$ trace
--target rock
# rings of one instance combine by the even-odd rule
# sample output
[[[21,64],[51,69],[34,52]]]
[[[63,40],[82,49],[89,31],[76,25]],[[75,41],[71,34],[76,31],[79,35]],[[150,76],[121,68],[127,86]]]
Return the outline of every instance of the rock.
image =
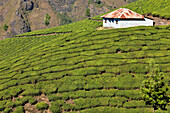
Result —
[[[4,20],[3,16],[1,14],[0,16],[0,21],[3,22]]]
[[[0,6],[4,5],[8,0],[3,0],[1,1],[0,2]]]
[[[72,6],[75,2],[77,0],[49,0],[50,5],[58,12],[63,12],[61,13],[70,12],[72,11]]]
[[[23,4],[23,6],[26,11],[33,10],[34,6],[34,3],[31,1],[25,1]]]
[[[31,30],[30,26],[26,24],[28,23],[24,22],[26,21],[20,18],[19,21],[19,22],[16,20],[15,20],[10,23],[11,29],[11,33],[14,35],[16,35],[27,32],[30,32]]]

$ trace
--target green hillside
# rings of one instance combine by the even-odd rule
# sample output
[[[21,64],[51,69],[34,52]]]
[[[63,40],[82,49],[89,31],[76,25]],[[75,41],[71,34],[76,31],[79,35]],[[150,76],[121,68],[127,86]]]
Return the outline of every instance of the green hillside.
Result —
[[[150,14],[161,17],[161,18],[165,18],[169,19],[170,17],[170,0],[138,0],[138,1],[131,3],[122,7],[123,8],[127,8],[132,10],[138,13],[143,14]],[[103,15],[102,13],[101,15],[91,18],[94,19],[98,19],[96,20],[100,19],[98,20],[103,19],[99,17]]]
[[[170,89],[170,25],[162,26],[124,28],[120,29],[100,30],[96,30],[96,28],[102,25],[102,22],[87,19],[82,21],[58,27],[46,29],[18,35],[19,38],[11,38],[0,41],[0,112],[8,113],[12,112],[16,113],[29,112],[38,112],[38,108],[46,112],[49,108],[53,113],[66,112],[76,113],[78,112],[83,113],[150,113],[154,112],[151,106],[146,106],[141,97],[140,88],[142,82],[145,78],[145,75],[149,73],[149,61],[154,60],[159,66],[161,71],[165,76],[165,81],[169,88]],[[170,113],[170,103],[167,107],[168,109],[165,113]],[[163,111],[157,109],[156,113],[162,113]],[[170,95],[170,90],[169,90],[167,95]],[[46,35],[53,33],[55,35]],[[47,105],[41,102],[47,103]]]

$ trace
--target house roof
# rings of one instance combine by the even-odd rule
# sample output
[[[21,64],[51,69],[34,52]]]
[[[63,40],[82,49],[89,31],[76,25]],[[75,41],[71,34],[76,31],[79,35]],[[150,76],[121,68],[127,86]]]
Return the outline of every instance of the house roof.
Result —
[[[121,8],[119,9],[114,11],[100,17],[107,18],[113,18],[128,19],[144,19],[144,16],[137,13],[126,8]]]

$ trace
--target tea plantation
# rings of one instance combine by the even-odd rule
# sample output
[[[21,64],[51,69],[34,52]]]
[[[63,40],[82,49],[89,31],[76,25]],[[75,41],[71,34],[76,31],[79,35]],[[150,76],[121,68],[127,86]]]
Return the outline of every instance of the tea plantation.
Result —
[[[95,30],[102,25],[102,22],[94,20],[100,18],[98,16],[91,19],[87,19],[82,21],[62,26],[40,30],[18,35],[17,38],[11,38],[3,40],[0,40],[0,112],[7,113],[13,112],[18,113],[30,112],[33,113],[41,111],[50,111],[53,113],[67,112],[76,113],[78,112],[83,113],[153,113],[153,109],[152,106],[146,105],[142,98],[140,87],[142,85],[142,81],[146,79],[146,75],[149,74],[149,62],[152,61],[159,65],[160,70],[165,76],[165,82],[168,86],[169,89],[167,93],[170,97],[170,25],[147,27],[142,26],[130,28],[103,30]],[[170,102],[167,107],[167,111],[156,110],[156,113],[170,113]],[[158,9],[164,7],[169,0],[164,0],[164,3],[160,2]],[[148,4],[148,8],[152,9],[153,6]],[[157,11],[154,8],[151,12]],[[132,5],[140,1],[139,1],[132,3]],[[128,7],[132,7],[129,3]],[[147,12],[148,10],[142,10]],[[166,15],[167,18],[169,12]]]
[[[170,40],[170,25],[164,26],[144,27],[140,27],[105,30],[96,30],[96,27],[103,25],[100,21],[85,20],[82,23],[80,22],[68,25],[75,30],[69,33],[58,34],[46,36],[34,36],[38,32],[31,32],[32,37],[27,37],[12,39],[8,39],[0,41],[1,50],[0,51],[1,55],[0,66],[0,112],[22,112],[26,111],[26,104],[30,103],[31,105],[43,110],[50,109],[53,113],[60,112],[75,112],[79,111],[82,113],[89,113],[108,112],[112,113],[133,112],[153,112],[152,106],[146,106],[141,97],[140,91],[140,87],[147,73],[149,73],[149,61],[154,60],[156,64],[158,64],[161,72],[165,73],[165,82],[170,86]],[[43,94],[48,98],[48,103],[42,100],[38,100],[37,97]],[[166,106],[169,110],[165,112],[170,112],[170,106]],[[162,112],[164,111],[159,110],[155,112]],[[73,28],[76,24],[77,29]],[[23,35],[28,36],[28,33]],[[47,31],[40,31],[41,33]],[[170,89],[168,93],[170,96]]]
[[[157,16],[163,18],[169,19],[170,17],[170,9],[169,11],[170,5],[170,0],[137,0],[137,1],[124,6],[121,8],[127,8],[140,14],[152,14],[150,15]],[[105,14],[101,14],[101,15],[91,18],[97,20],[103,19],[99,17]],[[116,10],[115,8],[114,10]]]

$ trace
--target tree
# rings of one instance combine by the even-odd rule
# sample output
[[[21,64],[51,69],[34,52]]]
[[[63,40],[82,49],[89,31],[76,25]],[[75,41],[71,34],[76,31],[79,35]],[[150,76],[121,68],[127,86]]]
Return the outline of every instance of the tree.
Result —
[[[90,11],[89,7],[88,9],[87,7],[85,14],[88,18],[89,17],[91,16]]]
[[[150,63],[150,73],[146,76],[147,78],[148,79],[144,81],[142,86],[141,88],[142,94],[143,92],[143,97],[142,97],[146,103],[146,105],[151,105],[153,106],[153,110],[155,113],[155,110],[159,109],[159,108],[163,110],[166,110],[166,105],[168,104],[170,97],[168,97],[166,93],[167,93],[168,89],[163,80],[164,79],[164,75],[163,74],[159,72],[159,68],[153,63]]]
[[[8,29],[8,25],[6,23],[3,27],[3,28],[6,32]]]
[[[50,23],[50,19],[51,19],[50,15],[48,15],[48,12],[45,16],[44,21],[44,23],[47,27]]]
[[[59,20],[59,25],[62,25],[72,23],[72,21],[71,17],[66,14],[68,13],[59,13],[57,16]]]

